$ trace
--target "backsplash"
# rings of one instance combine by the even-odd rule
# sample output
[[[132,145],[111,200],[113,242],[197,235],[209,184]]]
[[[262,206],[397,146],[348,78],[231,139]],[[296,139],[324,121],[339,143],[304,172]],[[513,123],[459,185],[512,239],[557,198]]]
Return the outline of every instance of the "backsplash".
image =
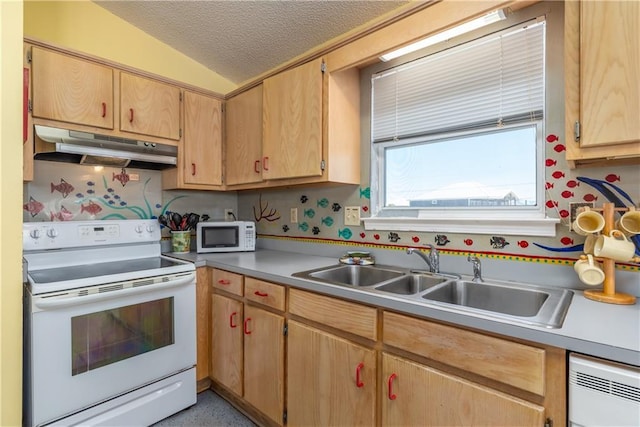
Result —
[[[135,169],[103,168],[46,161],[36,161],[34,180],[26,184],[24,189],[23,222],[87,220],[126,219],[154,219],[167,210],[181,213],[192,212],[202,215],[207,214],[213,220],[223,220],[225,207],[237,210],[237,197],[235,192],[187,191],[161,191],[161,171]]]

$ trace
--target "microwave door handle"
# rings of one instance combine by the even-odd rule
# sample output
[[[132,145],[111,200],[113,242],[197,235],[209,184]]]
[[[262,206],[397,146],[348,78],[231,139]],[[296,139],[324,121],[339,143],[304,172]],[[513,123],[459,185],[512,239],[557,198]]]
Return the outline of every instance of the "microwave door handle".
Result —
[[[161,290],[187,285],[195,281],[195,273],[191,272],[176,279],[150,285],[128,288],[109,292],[93,294],[84,296],[67,296],[66,294],[44,298],[41,297],[34,300],[33,305],[40,309],[53,309],[92,303],[102,301]]]

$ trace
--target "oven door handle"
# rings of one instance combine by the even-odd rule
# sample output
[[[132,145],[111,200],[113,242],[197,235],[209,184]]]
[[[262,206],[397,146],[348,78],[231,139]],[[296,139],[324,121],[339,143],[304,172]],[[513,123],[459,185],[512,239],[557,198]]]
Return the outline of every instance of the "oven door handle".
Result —
[[[63,294],[55,296],[34,298],[33,303],[35,307],[42,309],[52,309],[91,303],[151,292],[187,285],[191,283],[195,283],[196,276],[194,272],[187,273],[189,274],[179,276],[175,279],[143,286],[133,287],[112,291],[79,296],[75,295]],[[113,284],[108,285],[113,287]]]

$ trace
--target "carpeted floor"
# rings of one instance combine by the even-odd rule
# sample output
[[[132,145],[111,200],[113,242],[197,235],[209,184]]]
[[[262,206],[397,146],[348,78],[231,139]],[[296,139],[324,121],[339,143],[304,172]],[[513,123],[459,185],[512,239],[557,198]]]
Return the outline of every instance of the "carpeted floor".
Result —
[[[202,426],[219,427],[255,427],[255,424],[214,392],[208,390],[197,394],[197,403],[193,406],[175,414],[153,425],[155,427],[198,427]]]

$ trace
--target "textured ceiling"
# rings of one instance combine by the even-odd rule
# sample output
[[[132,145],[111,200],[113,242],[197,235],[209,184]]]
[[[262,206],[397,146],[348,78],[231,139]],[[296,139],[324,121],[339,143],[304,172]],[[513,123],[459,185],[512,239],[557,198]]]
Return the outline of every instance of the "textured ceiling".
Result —
[[[340,1],[328,0],[278,0],[256,1],[241,0],[209,1],[102,0],[95,3],[128,22],[207,67],[235,84],[241,84],[303,53],[308,50],[407,3],[407,1],[355,0]]]

